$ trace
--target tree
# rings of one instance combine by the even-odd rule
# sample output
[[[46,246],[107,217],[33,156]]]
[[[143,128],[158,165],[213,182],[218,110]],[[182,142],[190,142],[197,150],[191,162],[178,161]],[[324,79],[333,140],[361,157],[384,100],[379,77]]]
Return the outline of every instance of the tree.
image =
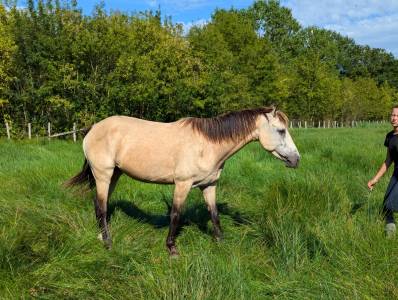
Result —
[[[253,19],[256,26],[256,29],[259,34],[270,41],[277,51],[285,58],[290,57],[295,54],[297,43],[298,41],[296,36],[301,28],[300,24],[293,17],[290,9],[281,6],[279,0],[258,0],[248,9],[247,13]]]
[[[161,11],[137,13],[133,15],[117,12],[107,13],[103,4],[97,5],[92,15],[83,15],[75,0],[28,0],[26,9],[17,9],[15,0],[7,1],[8,8],[0,7],[0,100],[0,114],[10,116],[22,127],[28,122],[41,125],[50,120],[58,130],[69,129],[76,120],[87,126],[109,115],[122,114],[163,121],[171,121],[188,115],[209,117],[227,111],[272,104],[276,104],[294,118],[313,120],[330,119],[381,118],[390,109],[389,105],[397,99],[398,60],[383,50],[357,45],[355,41],[332,31],[313,27],[303,28],[292,16],[291,11],[275,0],[259,0],[247,9],[215,10],[208,24],[193,27],[187,36],[183,35],[182,26],[172,22],[171,18],[162,18]]]
[[[340,118],[339,110],[340,82],[337,75],[329,70],[326,64],[322,63],[318,53],[308,55],[303,55],[297,58],[294,65],[294,79],[291,84],[291,89],[288,107],[294,118],[302,118],[315,121],[319,120]]]
[[[9,122],[10,114],[10,92],[12,81],[14,80],[13,71],[15,65],[14,56],[18,49],[12,36],[10,32],[10,26],[12,25],[13,21],[12,17],[6,13],[5,7],[0,3],[0,117],[3,121],[5,119]]]

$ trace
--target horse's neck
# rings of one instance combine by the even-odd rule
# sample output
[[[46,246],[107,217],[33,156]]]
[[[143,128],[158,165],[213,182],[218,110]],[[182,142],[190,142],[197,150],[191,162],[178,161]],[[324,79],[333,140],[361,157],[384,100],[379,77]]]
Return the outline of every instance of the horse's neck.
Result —
[[[223,162],[229,158],[249,143],[255,140],[256,140],[253,134],[250,134],[250,135],[240,140],[234,141],[230,141],[223,143],[217,145],[216,149],[219,160]]]

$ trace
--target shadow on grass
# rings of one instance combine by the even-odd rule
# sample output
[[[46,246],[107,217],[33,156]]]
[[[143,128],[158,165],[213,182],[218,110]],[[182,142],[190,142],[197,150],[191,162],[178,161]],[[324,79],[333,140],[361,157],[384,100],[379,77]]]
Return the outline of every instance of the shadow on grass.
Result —
[[[361,203],[354,203],[351,208],[350,214],[353,215],[360,209],[364,206],[365,203],[363,202]]]
[[[152,225],[155,228],[161,228],[168,227],[170,222],[171,202],[164,199],[163,200],[166,206],[166,210],[165,214],[152,214],[143,210],[130,201],[124,200],[118,200],[110,202],[108,208],[108,214],[107,214],[109,221],[116,210],[120,210],[128,216],[144,223]],[[182,213],[180,218],[179,227],[177,235],[180,233],[184,226],[196,225],[198,229],[207,234],[211,234],[212,232],[211,228],[209,229],[207,225],[210,220],[210,215],[204,203],[188,205]],[[239,212],[229,207],[227,203],[218,203],[217,207],[220,215],[226,215],[232,218],[233,222],[237,226],[248,223],[248,220]]]

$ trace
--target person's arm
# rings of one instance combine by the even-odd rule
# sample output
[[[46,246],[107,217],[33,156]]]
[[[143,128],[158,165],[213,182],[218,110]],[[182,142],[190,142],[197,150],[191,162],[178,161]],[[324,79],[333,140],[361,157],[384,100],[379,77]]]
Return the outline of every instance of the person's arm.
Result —
[[[380,168],[374,177],[369,181],[367,185],[370,190],[372,190],[374,186],[385,173],[388,169],[392,163],[392,162],[389,151],[387,148],[387,153],[385,161],[382,164]]]

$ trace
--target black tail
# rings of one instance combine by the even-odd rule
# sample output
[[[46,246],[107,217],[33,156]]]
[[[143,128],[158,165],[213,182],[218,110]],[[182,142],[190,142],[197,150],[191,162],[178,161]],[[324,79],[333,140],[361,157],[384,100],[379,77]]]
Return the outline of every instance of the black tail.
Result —
[[[91,189],[95,186],[95,180],[88,162],[86,158],[83,165],[82,171],[64,183],[65,188],[66,187],[72,187],[76,185],[79,185],[88,184]]]
[[[86,136],[89,131],[91,130],[92,126],[88,126],[90,127],[87,127],[79,130],[82,132],[83,136]]]

